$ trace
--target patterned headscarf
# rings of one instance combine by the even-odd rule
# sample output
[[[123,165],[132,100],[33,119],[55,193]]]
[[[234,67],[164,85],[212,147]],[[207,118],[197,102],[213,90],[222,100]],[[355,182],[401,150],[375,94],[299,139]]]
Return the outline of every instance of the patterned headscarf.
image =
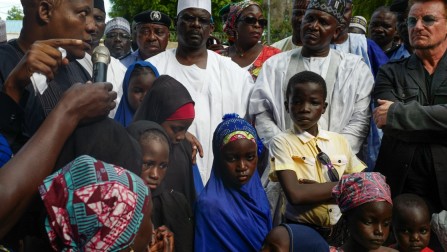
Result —
[[[385,177],[381,174],[377,172],[361,172],[343,176],[337,185],[332,190],[332,194],[340,208],[342,213],[366,203],[373,202],[385,201],[392,204],[390,188],[386,182]]]
[[[52,247],[57,251],[119,251],[131,245],[142,222],[147,201],[150,200],[150,193],[142,180],[136,175],[120,167],[108,164],[85,155],[77,158],[62,169],[47,177],[39,188],[41,196],[48,214],[45,225]]]
[[[223,117],[223,121],[218,125],[214,133],[213,140],[213,151],[215,155],[219,154],[222,147],[230,142],[240,139],[247,139],[252,141],[256,143],[258,148],[258,156],[261,154],[264,147],[261,141],[258,137],[255,128],[249,123],[245,120],[241,118],[236,114],[227,114]]]
[[[257,137],[256,131],[253,126],[236,114],[228,114],[224,116],[223,121],[217,127],[213,136],[213,146],[214,160],[211,175],[205,187],[197,199],[195,209],[195,232],[194,241],[195,251],[260,251],[263,241],[272,227],[270,210],[267,197],[262,185],[257,171],[254,172],[250,180],[245,184],[239,187],[230,185],[227,181],[227,177],[223,175],[223,170],[222,163],[220,159],[221,152],[221,148],[228,138],[233,132],[237,132],[243,138],[251,138],[258,139],[258,156],[263,147],[261,142]],[[233,139],[242,139],[237,137]]]
[[[246,0],[231,5],[227,20],[224,25],[223,31],[227,33],[227,34],[230,41],[234,41],[237,37],[237,21],[243,11],[247,8],[252,5],[255,5],[262,9],[260,5],[254,1]]]

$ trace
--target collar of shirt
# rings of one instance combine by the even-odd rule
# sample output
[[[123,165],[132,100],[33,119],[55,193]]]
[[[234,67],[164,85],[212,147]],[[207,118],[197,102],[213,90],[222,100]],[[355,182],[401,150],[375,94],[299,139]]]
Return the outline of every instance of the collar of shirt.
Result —
[[[323,140],[327,141],[329,140],[329,136],[326,131],[320,129],[320,126],[318,129],[318,134],[316,137],[306,131],[302,131],[298,129],[295,127],[294,126],[291,130],[300,140],[301,142],[305,144],[315,139],[315,141],[318,140]]]

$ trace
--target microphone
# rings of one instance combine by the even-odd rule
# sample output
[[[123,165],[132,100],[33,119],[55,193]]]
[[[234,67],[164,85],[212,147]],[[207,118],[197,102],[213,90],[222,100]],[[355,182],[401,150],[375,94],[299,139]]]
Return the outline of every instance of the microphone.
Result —
[[[101,44],[95,48],[94,49],[92,53],[92,58],[93,68],[92,79],[93,83],[98,82],[106,82],[107,78],[107,68],[109,63],[110,63],[111,58],[108,48]]]

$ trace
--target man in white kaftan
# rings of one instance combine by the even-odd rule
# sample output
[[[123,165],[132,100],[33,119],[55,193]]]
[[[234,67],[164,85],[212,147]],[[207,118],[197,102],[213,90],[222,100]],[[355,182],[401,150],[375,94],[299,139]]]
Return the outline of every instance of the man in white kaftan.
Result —
[[[289,128],[293,125],[289,115],[285,110],[284,102],[286,88],[289,80],[295,73],[306,70],[312,71],[322,76],[326,81],[328,92],[327,100],[328,106],[319,123],[320,128],[326,130],[343,134],[348,140],[355,154],[359,151],[369,129],[370,112],[369,108],[370,96],[374,82],[370,69],[359,56],[344,53],[329,48],[330,41],[336,34],[341,17],[334,16],[337,21],[333,21],[333,32],[324,32],[320,25],[313,24],[317,16],[323,13],[334,14],[329,11],[309,5],[301,27],[303,47],[279,54],[272,57],[265,62],[257,80],[250,101],[249,112],[251,116],[255,117],[255,124],[259,134],[267,145],[271,138],[282,131]]]
[[[214,130],[221,121],[223,116],[228,113],[237,113],[242,117],[247,116],[249,96],[254,84],[251,75],[240,67],[229,58],[223,57],[212,51],[206,49],[206,41],[209,35],[207,23],[199,24],[199,17],[204,21],[206,15],[209,22],[211,2],[208,6],[203,6],[206,1],[197,1],[199,6],[187,6],[178,10],[177,30],[185,29],[179,32],[179,45],[177,49],[170,49],[146,60],[155,66],[160,74],[168,74],[183,84],[189,92],[195,103],[195,118],[188,131],[200,140],[204,153],[204,157],[196,159],[200,174],[204,185],[208,181],[211,171],[213,160],[212,141]],[[204,34],[198,43],[194,25],[200,26]],[[189,57],[192,52],[199,52],[201,56]],[[198,46],[184,45],[188,41]],[[194,36],[189,36],[189,30],[193,30]],[[191,23],[187,21],[192,17],[196,20]],[[179,5],[184,4],[188,1],[179,1]],[[192,63],[184,64],[185,59]]]

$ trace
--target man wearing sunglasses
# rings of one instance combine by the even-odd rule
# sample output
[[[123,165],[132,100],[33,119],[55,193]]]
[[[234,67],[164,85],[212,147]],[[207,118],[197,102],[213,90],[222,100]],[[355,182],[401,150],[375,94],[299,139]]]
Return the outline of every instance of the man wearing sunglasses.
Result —
[[[212,146],[212,137],[214,131],[224,114],[229,113],[238,113],[245,116],[248,105],[249,94],[253,87],[253,80],[249,73],[241,68],[227,57],[223,57],[212,51],[206,49],[206,43],[210,35],[211,27],[211,0],[179,0],[175,25],[178,37],[178,48],[168,50],[146,60],[155,66],[160,74],[166,74],[173,77],[183,84],[191,95],[195,103],[196,115],[194,121],[188,131],[197,137],[203,148],[204,157],[196,160],[204,185],[208,180],[211,170],[213,157]]]
[[[374,120],[378,126],[383,129],[384,134],[375,170],[385,175],[392,191],[393,197],[402,193],[414,193],[425,199],[432,213],[447,209],[447,91],[447,34],[447,5],[445,1],[435,0],[415,0],[409,2],[410,8],[407,19],[407,24],[411,46],[414,48],[414,54],[403,60],[391,62],[381,68],[377,77],[374,92],[374,97],[377,107],[373,115]]]

